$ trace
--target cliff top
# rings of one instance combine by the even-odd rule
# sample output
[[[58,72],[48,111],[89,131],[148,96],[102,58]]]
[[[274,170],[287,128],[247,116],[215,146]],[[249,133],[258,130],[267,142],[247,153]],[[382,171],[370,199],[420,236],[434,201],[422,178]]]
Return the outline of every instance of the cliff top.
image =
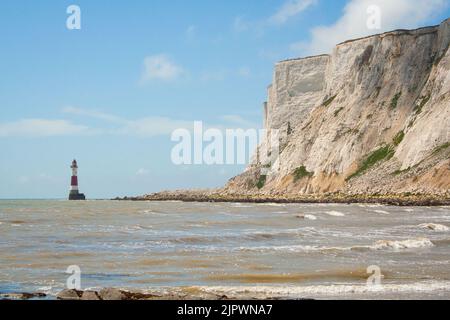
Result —
[[[296,61],[311,59],[315,58],[324,57],[328,57],[331,55],[327,54],[321,54],[319,55],[315,55],[303,57],[293,58],[282,60],[277,63],[278,64],[289,62]]]
[[[385,32],[357,38],[351,39],[337,44],[336,47],[346,44],[371,38],[376,37],[384,37],[392,35],[423,35],[431,33],[437,32],[439,27],[446,22],[450,22],[450,18],[447,18],[438,25],[422,27],[414,29],[398,29]],[[331,54],[318,54],[320,55],[315,55],[303,57],[294,58],[282,60],[277,63],[278,64],[289,62],[309,59],[321,57],[329,57]]]

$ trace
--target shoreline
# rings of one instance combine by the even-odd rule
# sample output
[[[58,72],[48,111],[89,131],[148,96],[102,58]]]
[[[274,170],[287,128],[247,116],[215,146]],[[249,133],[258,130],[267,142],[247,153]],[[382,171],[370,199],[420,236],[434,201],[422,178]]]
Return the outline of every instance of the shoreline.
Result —
[[[199,289],[176,287],[171,291],[151,291],[139,289],[121,289],[117,288],[89,289],[80,290],[72,289],[65,289],[59,292],[55,295],[52,295],[40,292],[36,292],[4,293],[0,294],[0,300],[64,300],[68,301],[81,300],[89,301],[100,300],[130,301],[137,300],[152,300],[156,301],[161,300],[166,301],[173,300],[177,301],[190,300],[222,301],[241,300],[258,300],[262,298],[248,294],[229,295],[222,293],[216,293],[203,291]],[[264,300],[290,300],[286,297],[274,296],[264,297]],[[304,300],[304,298],[298,298],[295,300]]]
[[[77,289],[62,289],[56,293],[50,294],[40,292],[0,293],[0,300],[41,300],[54,301],[58,300],[73,301],[100,301],[104,300],[127,301],[135,301],[139,300],[150,301],[205,301],[268,300],[302,300],[369,299],[389,299],[410,300],[411,295],[419,299],[427,299],[432,296],[438,295],[439,299],[446,299],[450,293],[450,281],[418,281],[410,283],[386,283],[380,288],[372,288],[364,282],[358,283],[323,284],[296,286],[285,285],[281,286],[262,286],[258,285],[242,286],[209,286],[167,287],[142,289],[134,288],[123,288],[113,287]]]
[[[450,194],[440,195],[408,194],[377,195],[369,194],[348,195],[344,194],[314,195],[288,195],[240,194],[227,194],[216,192],[177,191],[171,192],[165,191],[142,196],[128,197],[118,197],[111,200],[120,201],[170,201],[193,202],[230,203],[267,203],[290,204],[377,204],[397,206],[450,206]]]

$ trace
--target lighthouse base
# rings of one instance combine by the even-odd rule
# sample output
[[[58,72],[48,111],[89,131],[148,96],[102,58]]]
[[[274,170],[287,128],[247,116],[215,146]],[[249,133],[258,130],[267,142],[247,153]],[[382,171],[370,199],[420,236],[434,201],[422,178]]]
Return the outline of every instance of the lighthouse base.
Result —
[[[69,195],[69,200],[86,200],[86,198],[84,194],[76,192],[75,194],[75,192],[71,192]]]

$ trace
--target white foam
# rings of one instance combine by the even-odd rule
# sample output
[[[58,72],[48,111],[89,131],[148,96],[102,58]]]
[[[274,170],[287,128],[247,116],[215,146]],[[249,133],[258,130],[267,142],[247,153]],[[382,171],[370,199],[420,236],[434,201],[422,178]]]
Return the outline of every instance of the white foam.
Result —
[[[381,204],[360,204],[357,206],[367,208],[373,208],[385,206]]]
[[[378,250],[385,249],[395,249],[393,250],[407,249],[420,248],[433,247],[434,245],[429,239],[425,238],[419,238],[415,239],[411,239],[399,241],[395,241],[385,240],[378,241],[370,248]]]
[[[389,215],[390,213],[388,211],[382,210],[374,210],[375,213],[377,213]]]
[[[247,247],[240,247],[239,249],[243,251],[271,251],[292,252],[307,252],[330,251],[342,251],[351,250],[351,247],[326,247],[307,245],[293,245],[291,246],[269,246]]]
[[[260,295],[260,297],[270,297],[299,298],[308,298],[314,295],[326,295],[359,294],[382,293],[413,293],[418,292],[422,293],[440,291],[450,291],[450,281],[423,281],[406,284],[383,284],[379,286],[369,286],[365,284],[351,284],[347,285],[343,284],[331,285],[301,286],[237,286],[233,287],[221,286],[202,286],[197,288],[203,292],[217,294],[224,294],[232,297],[235,296],[239,297],[253,295]]]
[[[39,292],[40,292],[44,293],[48,295],[52,295],[58,293],[57,289],[56,291],[52,286],[42,286],[44,287],[40,287],[36,290]]]
[[[145,210],[139,211],[140,214],[151,215],[164,216],[165,214],[161,212],[149,209],[150,210]]]
[[[309,214],[301,214],[296,217],[299,218],[309,220],[317,220],[317,217],[313,215]]]
[[[253,207],[252,205],[241,203],[234,203],[230,206],[237,208],[249,208]]]
[[[339,251],[364,250],[398,250],[413,249],[434,247],[434,245],[428,238],[418,238],[416,239],[411,239],[395,241],[387,240],[380,240],[371,245],[340,246],[326,246],[304,245],[282,246],[270,246],[248,247],[240,247],[239,250],[246,251],[271,251],[294,252],[318,252]]]
[[[423,224],[419,225],[420,228],[425,229],[441,232],[448,231],[450,230],[450,228],[444,225],[440,224],[428,223]]]
[[[282,207],[286,206],[286,204],[278,203],[264,203],[261,205],[269,206]]]
[[[341,212],[337,211],[329,211],[325,213],[329,215],[331,216],[340,217],[346,216],[345,215],[345,214]]]

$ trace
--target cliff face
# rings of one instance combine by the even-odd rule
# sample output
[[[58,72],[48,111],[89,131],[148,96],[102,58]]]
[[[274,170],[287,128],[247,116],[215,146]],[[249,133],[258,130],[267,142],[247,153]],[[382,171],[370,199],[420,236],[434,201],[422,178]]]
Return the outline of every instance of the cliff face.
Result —
[[[280,141],[280,155],[267,175],[261,176],[261,168],[264,164],[255,162],[241,175],[230,180],[224,190],[230,193],[257,192],[269,194],[287,193],[304,194],[334,192],[357,193],[401,193],[405,192],[444,193],[450,191],[450,55],[448,49],[450,41],[450,18],[439,26],[412,30],[400,30],[350,41],[337,45],[332,54],[280,62],[275,67],[273,83],[268,90],[268,100],[265,106],[265,125],[268,130],[278,129],[282,134]]]

